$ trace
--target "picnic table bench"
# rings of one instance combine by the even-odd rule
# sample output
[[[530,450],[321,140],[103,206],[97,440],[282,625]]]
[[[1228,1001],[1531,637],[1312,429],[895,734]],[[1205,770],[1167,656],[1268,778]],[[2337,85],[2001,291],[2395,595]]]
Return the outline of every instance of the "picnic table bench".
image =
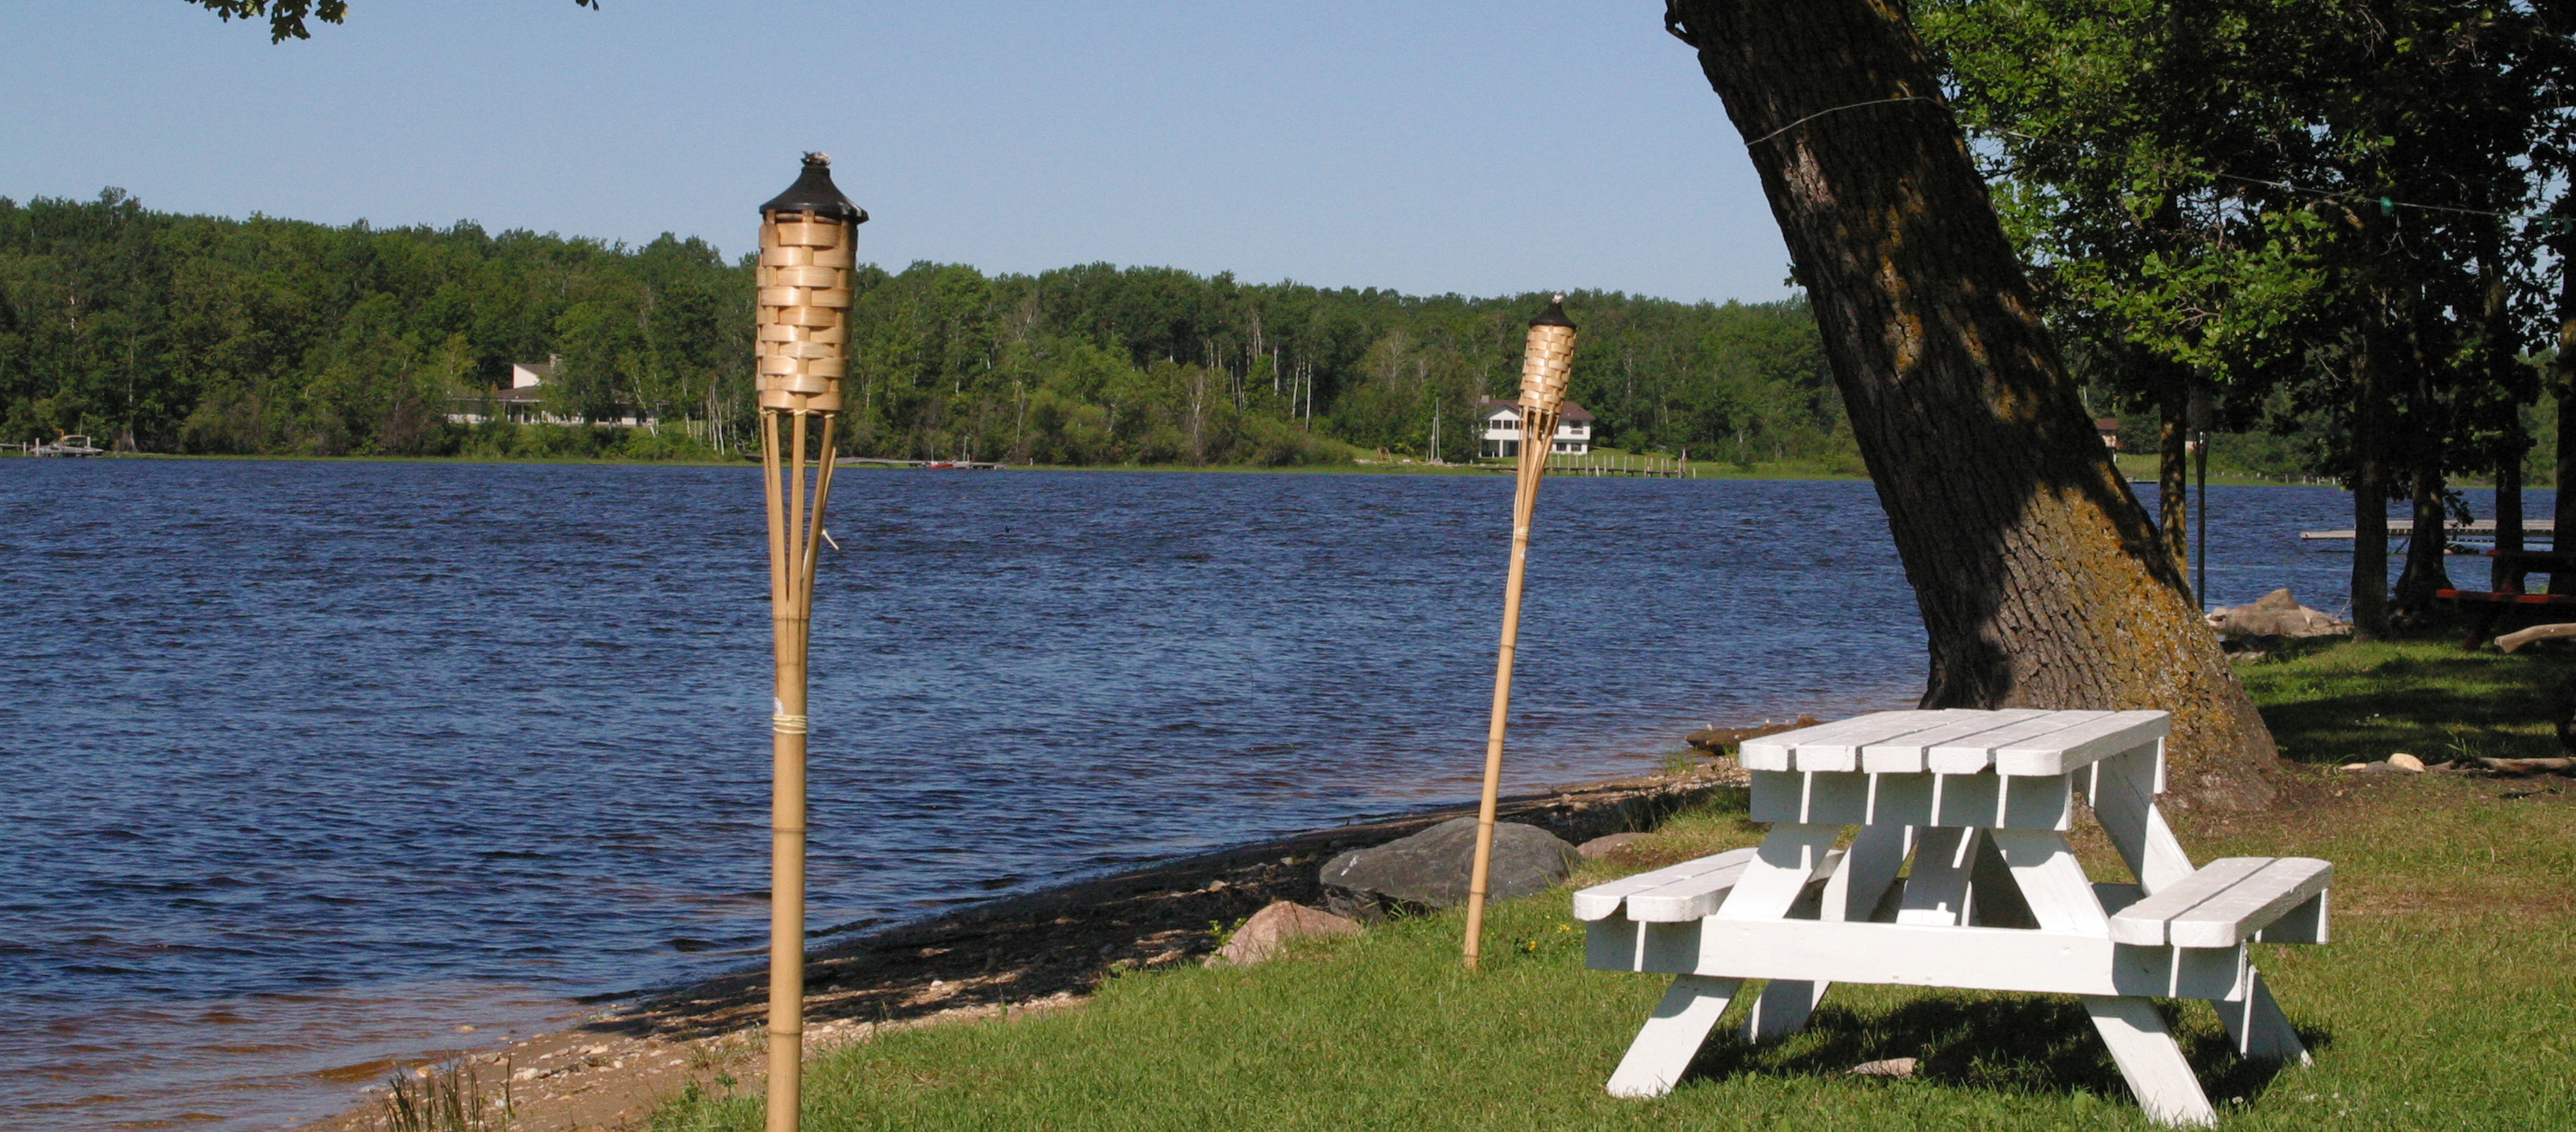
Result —
[[[1607,1084],[1614,1096],[1658,1096],[1673,1088],[1747,978],[1769,980],[1750,1008],[1744,1034],[1758,1041],[1799,1031],[1833,981],[2078,995],[2147,1115],[2167,1125],[2214,1124],[2216,1114],[2150,999],[2199,998],[2215,1004],[2240,1055],[2305,1062],[2308,1055],[2247,956],[2247,942],[2325,943],[2331,865],[2311,858],[2226,858],[2195,868],[2158,811],[2169,717],[2156,711],[1927,710],[1877,713],[1747,741],[1738,750],[1751,779],[1751,819],[1772,824],[1762,843],[1581,890],[1572,897],[1591,969],[1668,973],[1675,977]],[[2066,838],[2082,796],[2135,877],[2135,884],[2089,882]]]
[[[2545,571],[2561,576],[2576,575],[2576,552],[2494,549],[2484,550],[2483,555],[2497,559],[2495,591],[2478,591],[2449,588],[2435,590],[2435,598],[2451,602],[2470,614],[2471,626],[2462,648],[2474,651],[2489,637],[2509,612],[2576,606],[2576,593],[2526,593],[2525,574]]]

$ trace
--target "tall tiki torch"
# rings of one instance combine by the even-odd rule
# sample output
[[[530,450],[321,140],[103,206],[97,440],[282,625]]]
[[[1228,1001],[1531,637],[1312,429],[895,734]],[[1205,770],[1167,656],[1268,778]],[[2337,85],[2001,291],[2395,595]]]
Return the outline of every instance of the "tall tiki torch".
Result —
[[[1568,386],[1576,329],[1562,311],[1562,295],[1555,296],[1548,308],[1529,323],[1519,409],[1521,421],[1511,550],[1470,887],[1463,949],[1465,966],[1472,971],[1478,967],[1512,679],[1528,546],[1536,499]]]
[[[817,545],[832,478],[835,418],[841,409],[857,226],[869,218],[834,186],[825,154],[807,153],[799,179],[761,208],[755,350],[769,544],[776,672],[773,724],[773,861],[768,1052],[768,1132],[795,1132],[799,1125],[802,1043],[801,1023],[806,832],[807,663]],[[811,510],[806,507],[810,439]]]

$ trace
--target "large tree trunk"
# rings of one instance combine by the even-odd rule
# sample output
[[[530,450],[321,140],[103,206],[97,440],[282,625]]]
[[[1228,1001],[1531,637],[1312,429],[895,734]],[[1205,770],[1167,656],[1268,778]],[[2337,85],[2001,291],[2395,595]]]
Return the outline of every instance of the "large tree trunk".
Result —
[[[2520,593],[2525,579],[2507,555],[2524,549],[2523,460],[2530,443],[2519,411],[2523,402],[2518,395],[2507,408],[2496,473],[2495,546],[2499,553],[2490,572],[2489,590]],[[2501,221],[2491,217],[2480,221],[2478,246],[2482,287],[2485,294],[2480,350],[2490,382],[2503,389],[2515,388],[2520,349],[2513,332],[2502,245]]]
[[[2159,417],[2158,515],[2160,530],[2169,555],[2177,563],[2187,561],[2189,552],[2189,428],[2187,418],[2187,370],[2178,363],[2160,359],[2155,363],[2161,367],[2158,397]]]
[[[2186,798],[2224,806],[2259,806],[2273,794],[2262,772],[2276,757],[2271,738],[2186,589],[2180,568],[2098,440],[2049,337],[1954,120],[1940,99],[1933,66],[1899,6],[1871,0],[1674,0],[1667,22],[1689,43],[1747,145],[1815,313],[1832,368],[1925,622],[1932,657],[1925,706],[2163,709],[2174,713],[2172,786]]]
[[[2383,300],[2374,296],[2365,309],[2352,355],[2356,393],[2351,486],[2356,533],[2350,583],[2355,638],[2362,640],[2382,640],[2391,634],[2387,569],[2388,539],[2387,507],[2390,491],[2386,402],[2394,374]]]
[[[2576,549],[2576,271],[2562,271],[2562,288],[2558,303],[2559,335],[2553,367],[2557,400],[2556,449],[2553,477],[2554,490],[2552,551],[2564,553]],[[2576,574],[2552,574],[2549,591],[2555,594],[2576,593]],[[2562,244],[2558,249],[2562,264],[2572,249]]]
[[[2445,480],[2437,466],[2428,465],[2422,456],[2413,472],[2411,499],[2412,528],[2406,560],[2396,587],[2395,602],[2400,613],[2411,619],[2419,619],[2431,611],[2437,590],[2453,588],[2447,573],[2445,555],[2448,545],[2444,504]]]

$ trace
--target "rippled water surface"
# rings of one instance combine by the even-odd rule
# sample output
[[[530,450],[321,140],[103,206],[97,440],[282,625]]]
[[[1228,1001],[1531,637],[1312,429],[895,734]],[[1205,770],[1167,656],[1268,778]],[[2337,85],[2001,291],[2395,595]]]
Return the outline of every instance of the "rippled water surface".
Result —
[[[127,1127],[269,1128],[333,1110],[394,1059],[459,1048],[566,1014],[569,1001],[755,963],[762,932],[770,659],[758,480],[749,469],[448,464],[15,460],[0,462],[0,593],[12,635],[0,685],[0,1109],[12,1129]],[[1480,763],[1511,486],[1504,477],[849,472],[838,480],[815,617],[812,920],[815,930],[889,922],[1136,862],[1471,794]],[[1867,483],[1578,479],[1547,484],[1532,562],[1510,776],[1524,786],[1644,769],[1701,723],[1900,706],[1920,692],[1922,634]],[[2212,590],[2232,601],[2287,583],[2319,606],[2341,605],[2349,557],[2297,542],[2298,528],[2350,525],[2344,495],[2328,488],[2218,489]]]

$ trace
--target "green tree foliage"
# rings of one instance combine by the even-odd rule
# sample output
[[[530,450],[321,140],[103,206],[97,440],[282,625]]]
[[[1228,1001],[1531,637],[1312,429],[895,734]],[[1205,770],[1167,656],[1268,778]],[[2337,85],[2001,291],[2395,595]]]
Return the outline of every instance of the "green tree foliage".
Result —
[[[269,22],[273,43],[310,38],[310,32],[305,20],[309,18],[332,24],[344,23],[348,0],[186,0],[216,14],[226,22],[238,19],[249,21],[264,18]],[[598,10],[600,0],[572,0],[576,5]]]
[[[640,248],[475,227],[381,229],[157,214],[112,189],[94,201],[0,201],[0,436],[86,432],[165,452],[345,454],[586,452],[633,439],[539,440],[448,421],[509,380],[511,363],[560,358],[543,410],[592,420],[635,414],[717,450],[741,447],[749,420],[750,269],[697,240],[665,236]],[[1052,463],[1298,464],[1345,458],[1352,447],[1417,457],[1474,458],[1481,401],[1515,393],[1526,320],[1544,298],[1409,297],[1392,291],[1241,284],[1230,276],[1095,264],[1030,275],[987,276],[968,266],[917,263],[899,272],[857,271],[846,450],[859,455]],[[1859,467],[1804,303],[1696,304],[1586,291],[1567,301],[1584,330],[1573,397],[1596,414],[1603,443],[1712,457]]]
[[[2353,485],[2365,530],[2388,498],[2413,499],[2419,523],[2438,521],[2452,476],[2493,472],[2513,509],[2532,444],[2524,412],[2541,394],[2536,372],[2520,360],[2540,346],[2543,300],[2564,258],[2547,250],[2550,213],[2567,209],[2563,145],[2576,117],[2576,3],[2433,0],[1924,0],[1914,8],[1928,40],[1945,52],[1959,114],[1979,141],[2004,212],[2049,305],[2048,315],[2097,388],[2175,421],[2189,387],[2216,391],[2220,425],[2298,435],[2307,467]],[[2401,606],[2421,606],[2445,583],[2436,540],[2421,540],[2399,588]],[[2356,555],[2356,610],[2366,630],[2379,623],[2377,549]]]

